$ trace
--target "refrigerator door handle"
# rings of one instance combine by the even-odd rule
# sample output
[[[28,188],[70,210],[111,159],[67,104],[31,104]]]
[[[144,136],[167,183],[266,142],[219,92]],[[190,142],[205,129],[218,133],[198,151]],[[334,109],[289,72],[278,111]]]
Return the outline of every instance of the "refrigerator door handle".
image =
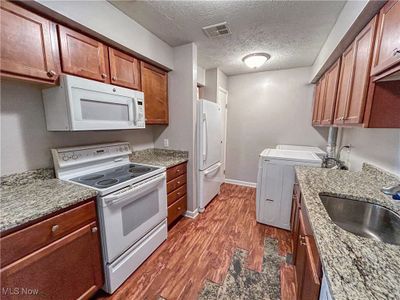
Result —
[[[204,173],[205,176],[211,175],[210,174],[215,172],[215,171],[219,170],[222,164],[221,162],[219,163],[213,168],[212,169],[205,172]]]
[[[203,161],[206,161],[207,157],[208,147],[208,131],[207,117],[206,113],[203,113],[203,132],[204,136],[203,145],[203,150],[202,154],[203,158]]]

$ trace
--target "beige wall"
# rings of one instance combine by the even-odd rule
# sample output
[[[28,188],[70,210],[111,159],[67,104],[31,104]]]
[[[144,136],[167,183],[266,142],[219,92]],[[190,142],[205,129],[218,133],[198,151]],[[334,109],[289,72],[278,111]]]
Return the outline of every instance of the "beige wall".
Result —
[[[226,174],[227,179],[239,180],[249,182],[256,182],[258,157],[262,150],[266,148],[273,148],[278,144],[290,144],[309,145],[326,147],[327,129],[316,129],[311,126],[311,121],[313,90],[313,85],[308,84],[311,68],[297,68],[285,70],[254,73],[228,77],[229,102],[228,107],[227,159]]]
[[[196,150],[195,146],[196,140],[195,138],[197,89],[197,48],[195,44],[192,43],[174,48],[174,70],[169,73],[169,80],[168,84],[169,94],[169,127],[160,126],[155,131],[155,146],[159,148],[164,148],[164,139],[169,139],[169,149],[184,150],[189,152],[188,173],[188,198],[187,202],[189,211],[194,211],[197,207],[196,192]]]
[[[47,132],[41,92],[41,88],[36,85],[15,81],[1,81],[1,175],[16,173],[43,167],[52,167],[52,159],[49,149],[53,147],[71,146],[120,141],[129,141],[135,150],[154,147],[153,138],[153,129],[149,128],[142,130],[106,131],[74,132]]]
[[[363,162],[368,162],[396,174],[400,176],[400,129],[379,129],[357,128],[344,128],[342,134],[342,139],[341,144],[344,145],[351,144],[351,148],[349,152],[343,151],[343,155],[342,157],[350,167],[351,170],[360,170]]]

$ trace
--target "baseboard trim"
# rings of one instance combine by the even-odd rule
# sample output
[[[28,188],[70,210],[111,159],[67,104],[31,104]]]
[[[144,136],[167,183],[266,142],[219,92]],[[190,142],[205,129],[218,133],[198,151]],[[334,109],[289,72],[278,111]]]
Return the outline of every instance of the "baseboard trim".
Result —
[[[241,181],[239,180],[229,179],[225,179],[225,183],[239,185],[243,186],[256,188],[256,183],[252,182]]]
[[[184,216],[190,218],[194,219],[198,216],[199,212],[197,207],[194,211],[191,211],[187,210],[184,214]]]

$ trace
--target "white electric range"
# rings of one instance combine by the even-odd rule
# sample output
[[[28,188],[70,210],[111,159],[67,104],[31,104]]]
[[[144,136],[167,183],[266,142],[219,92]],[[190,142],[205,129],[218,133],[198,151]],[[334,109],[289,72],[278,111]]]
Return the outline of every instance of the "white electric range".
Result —
[[[167,200],[165,167],[131,163],[129,159],[130,149],[128,142],[53,149],[51,149],[57,178],[94,189],[98,192],[97,204],[103,255],[103,262],[105,274],[105,285],[103,289],[109,293],[113,293],[167,237]]]

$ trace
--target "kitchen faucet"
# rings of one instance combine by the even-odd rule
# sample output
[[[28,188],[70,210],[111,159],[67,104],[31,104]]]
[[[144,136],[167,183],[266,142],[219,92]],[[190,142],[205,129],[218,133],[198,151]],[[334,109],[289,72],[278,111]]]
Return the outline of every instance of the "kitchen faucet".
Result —
[[[387,186],[382,188],[381,190],[384,194],[392,196],[394,200],[400,200],[400,184],[396,184],[398,185]]]

